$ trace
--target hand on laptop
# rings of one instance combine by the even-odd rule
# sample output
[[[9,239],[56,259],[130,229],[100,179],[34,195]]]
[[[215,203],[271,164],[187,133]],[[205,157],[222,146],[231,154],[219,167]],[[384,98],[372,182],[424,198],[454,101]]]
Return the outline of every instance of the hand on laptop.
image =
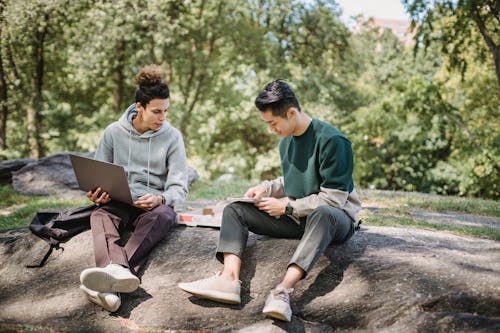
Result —
[[[111,199],[108,193],[106,192],[102,192],[102,190],[99,186],[94,192],[90,191],[86,194],[89,199],[97,205],[108,203]]]
[[[141,196],[138,200],[134,202],[134,206],[147,210],[150,210],[162,204],[162,197],[158,195],[148,194]]]

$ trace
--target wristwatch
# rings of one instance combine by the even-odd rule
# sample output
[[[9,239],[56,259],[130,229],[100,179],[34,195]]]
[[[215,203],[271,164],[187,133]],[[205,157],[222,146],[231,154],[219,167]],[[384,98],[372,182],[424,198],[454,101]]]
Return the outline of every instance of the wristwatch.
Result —
[[[291,202],[289,201],[286,206],[285,209],[285,214],[291,216],[293,213],[293,207],[291,206]]]

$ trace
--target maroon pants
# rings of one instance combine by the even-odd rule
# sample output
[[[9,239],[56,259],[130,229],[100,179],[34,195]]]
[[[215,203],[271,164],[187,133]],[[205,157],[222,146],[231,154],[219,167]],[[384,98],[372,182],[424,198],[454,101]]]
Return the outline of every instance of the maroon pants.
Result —
[[[161,241],[168,232],[176,223],[176,214],[170,206],[164,205],[160,205],[149,211],[145,211],[136,207],[114,202],[112,202],[97,209],[92,213],[90,221],[93,238],[94,254],[97,267],[104,267],[110,263],[122,265],[129,268],[136,275],[144,264],[149,254],[156,244]],[[122,237],[123,232],[131,229],[132,233],[129,239],[125,243]]]

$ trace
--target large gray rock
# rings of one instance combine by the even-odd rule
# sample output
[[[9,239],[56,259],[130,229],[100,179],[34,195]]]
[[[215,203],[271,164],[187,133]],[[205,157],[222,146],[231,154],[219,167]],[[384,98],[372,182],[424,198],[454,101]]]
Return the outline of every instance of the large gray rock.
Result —
[[[15,191],[25,195],[41,195],[62,196],[66,198],[74,198],[82,196],[83,192],[79,190],[78,185],[69,157],[69,153],[64,152],[42,158],[38,160],[34,160],[13,173],[12,178],[12,184]],[[188,167],[188,184],[190,185],[200,177],[197,172],[193,167]],[[87,157],[93,157],[95,152],[85,153],[76,153],[72,152],[72,154],[76,154]]]
[[[68,153],[59,153],[54,155],[48,156],[32,162],[28,164],[19,170],[13,173],[12,184],[15,191],[21,194],[28,195],[47,195],[71,197],[81,196],[82,192],[78,188],[78,184],[73,170],[71,164]],[[94,153],[75,153],[87,157],[92,157]]]
[[[12,172],[16,171],[20,169],[29,163],[33,162],[35,160],[31,159],[25,158],[23,159],[4,160],[0,161],[0,185],[10,184],[12,181]]]
[[[261,311],[267,294],[280,280],[298,241],[250,235],[242,269],[242,305],[224,305],[192,297],[177,288],[177,283],[207,277],[222,267],[213,257],[219,230],[206,228],[178,227],[153,251],[142,276],[142,285],[136,292],[122,295],[122,306],[116,314],[110,314],[85,299],[78,290],[80,271],[94,265],[91,232],[84,232],[66,243],[64,252],[56,252],[44,268],[26,269],[25,265],[37,262],[44,254],[47,244],[31,235],[25,230],[14,230],[0,234],[0,331],[19,331],[20,327],[33,332],[138,332],[162,332],[173,330],[208,332],[416,332],[500,332],[500,243],[492,240],[458,236],[450,233],[410,228],[366,226],[344,245],[329,248],[309,275],[299,283],[292,297],[293,318],[290,324],[263,318]]]

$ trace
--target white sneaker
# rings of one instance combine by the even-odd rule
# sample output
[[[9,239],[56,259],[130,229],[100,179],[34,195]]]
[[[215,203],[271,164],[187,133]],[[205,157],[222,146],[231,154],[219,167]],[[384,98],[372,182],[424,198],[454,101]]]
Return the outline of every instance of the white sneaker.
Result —
[[[240,294],[241,282],[240,280],[233,281],[222,278],[220,271],[214,275],[214,276],[188,283],[179,283],[178,287],[187,292],[197,297],[230,304],[241,304]]]
[[[86,287],[92,290],[100,292],[118,292],[129,293],[135,291],[139,286],[140,282],[137,276],[133,275],[128,268],[115,264],[110,264],[103,268],[99,267],[86,269],[81,272],[80,279],[81,283]]]
[[[84,294],[87,298],[87,299],[96,304],[111,312],[117,311],[121,304],[120,296],[114,293],[104,292],[105,293],[95,291],[88,288],[81,284],[80,288]]]
[[[291,321],[292,311],[290,305],[289,294],[294,290],[291,288],[287,289],[285,288],[277,287],[271,291],[266,301],[262,312],[266,315],[277,319],[289,322]]]

